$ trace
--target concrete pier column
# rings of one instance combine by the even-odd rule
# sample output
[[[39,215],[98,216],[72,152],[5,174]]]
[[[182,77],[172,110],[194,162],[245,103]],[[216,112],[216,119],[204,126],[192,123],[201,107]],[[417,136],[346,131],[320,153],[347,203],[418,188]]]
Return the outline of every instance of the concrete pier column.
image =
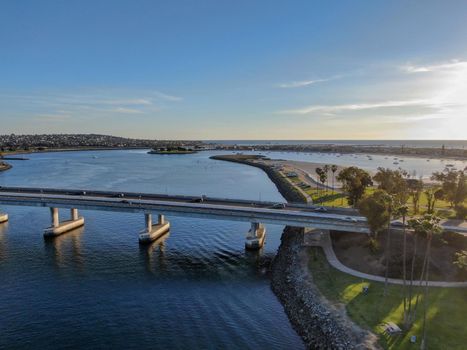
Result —
[[[44,237],[56,236],[73,230],[84,225],[84,218],[78,216],[78,210],[74,208],[70,210],[71,219],[66,221],[60,222],[59,215],[59,208],[50,208],[51,216],[51,227],[44,230]]]
[[[152,214],[148,213],[146,213],[145,216],[146,230],[147,232],[151,232],[152,230]]]
[[[152,242],[152,241],[156,240],[164,235],[169,232],[170,228],[170,222],[166,221],[164,215],[160,214],[158,216],[158,223],[154,225],[152,223],[152,215],[149,213],[145,213],[145,219],[146,229],[140,233],[139,238],[139,242],[143,244]]]
[[[248,232],[245,243],[245,248],[248,249],[254,250],[255,249],[259,249],[263,247],[266,235],[266,230],[263,224],[254,222],[253,223],[252,221],[250,230]]]
[[[8,214],[0,212],[0,224],[3,223],[7,222],[8,220]]]
[[[59,226],[59,212],[58,208],[50,208],[51,216],[51,226],[55,228]]]
[[[79,218],[78,213],[78,209],[74,208],[73,207],[70,211],[71,216],[71,220],[78,220]]]

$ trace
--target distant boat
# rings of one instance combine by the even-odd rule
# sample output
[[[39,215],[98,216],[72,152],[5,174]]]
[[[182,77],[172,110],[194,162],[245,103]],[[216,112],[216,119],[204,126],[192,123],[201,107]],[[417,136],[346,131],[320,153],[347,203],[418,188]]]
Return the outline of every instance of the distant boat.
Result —
[[[428,162],[430,162],[430,159],[425,160]]]
[[[394,165],[398,165],[400,163],[396,161],[397,162],[393,162]]]
[[[452,164],[446,164],[446,167],[454,167],[454,165]]]

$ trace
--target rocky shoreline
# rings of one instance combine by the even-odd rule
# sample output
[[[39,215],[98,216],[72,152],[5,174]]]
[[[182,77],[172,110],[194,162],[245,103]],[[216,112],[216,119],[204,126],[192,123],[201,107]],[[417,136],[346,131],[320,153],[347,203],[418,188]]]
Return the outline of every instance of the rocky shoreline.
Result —
[[[321,295],[307,269],[308,255],[303,243],[304,230],[299,228],[286,227],[281,238],[281,244],[271,266],[271,288],[282,303],[292,325],[303,340],[308,349],[379,349],[375,335],[356,326],[345,314],[345,310],[339,310],[334,307]]]
[[[215,156],[209,157],[212,159],[226,161],[243,164],[259,168],[263,170],[267,174],[270,179],[276,186],[280,193],[288,202],[299,203],[307,203],[305,196],[286,180],[276,171],[270,167],[263,164],[253,162],[252,159],[255,159],[251,156],[227,155],[223,156]]]
[[[308,349],[379,349],[376,336],[370,332],[362,329],[354,324],[345,314],[345,310],[338,310],[323,297],[313,282],[313,278],[309,273],[307,266],[308,259],[307,248],[303,246],[304,230],[300,228],[286,226],[282,235],[280,247],[271,265],[271,288],[281,302],[288,317],[293,327],[301,337]],[[254,166],[263,170],[277,187],[280,193],[290,202],[303,202],[301,193],[297,193],[296,189],[272,168],[252,161],[251,156],[235,155],[227,155],[225,156],[213,156],[212,159],[228,161]]]

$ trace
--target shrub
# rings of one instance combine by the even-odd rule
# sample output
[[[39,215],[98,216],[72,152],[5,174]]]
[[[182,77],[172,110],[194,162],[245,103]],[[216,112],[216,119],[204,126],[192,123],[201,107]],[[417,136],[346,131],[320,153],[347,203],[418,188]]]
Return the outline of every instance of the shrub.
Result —
[[[368,247],[371,253],[375,254],[379,252],[380,248],[380,244],[376,239],[372,238],[370,238],[368,242]]]
[[[458,205],[455,207],[456,217],[458,219],[465,220],[467,217],[467,208],[466,206],[461,204],[462,205]]]

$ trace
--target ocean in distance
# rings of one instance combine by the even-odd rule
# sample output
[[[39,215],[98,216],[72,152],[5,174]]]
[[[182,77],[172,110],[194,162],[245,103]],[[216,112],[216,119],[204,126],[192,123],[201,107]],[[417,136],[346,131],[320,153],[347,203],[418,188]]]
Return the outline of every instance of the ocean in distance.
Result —
[[[331,145],[329,144],[338,145],[361,146],[368,146],[399,147],[403,146],[407,147],[426,148],[440,148],[444,145],[446,148],[467,149],[467,140],[210,140],[204,142],[211,143],[216,143],[230,145],[243,145],[247,146],[264,145]]]

